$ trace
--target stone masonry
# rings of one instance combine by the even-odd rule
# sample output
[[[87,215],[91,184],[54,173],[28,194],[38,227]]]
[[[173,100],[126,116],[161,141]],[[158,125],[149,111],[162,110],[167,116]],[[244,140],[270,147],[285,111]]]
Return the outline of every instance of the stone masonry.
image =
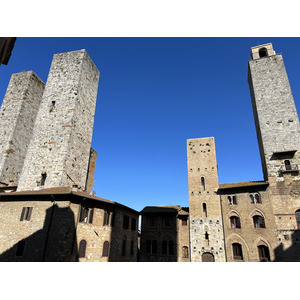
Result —
[[[84,49],[78,51],[69,52],[54,55],[49,74],[35,124],[31,141],[29,146],[20,178],[18,187],[18,191],[65,186],[76,186],[84,190],[86,186],[94,119],[99,76],[99,72]]]
[[[190,227],[191,262],[204,261],[206,257],[210,257],[215,261],[225,261],[224,243],[224,239],[220,198],[217,194],[218,186],[218,175],[214,137],[209,138],[187,139],[188,178],[189,200]]]
[[[0,183],[2,186],[11,185],[18,185],[19,176],[21,172],[31,136],[44,89],[44,83],[36,74],[31,71],[12,74],[2,105],[0,111],[0,133],[1,137],[0,146]]]
[[[271,43],[251,48],[252,59],[248,63],[248,78],[259,145],[261,156],[264,176],[266,181],[270,177],[276,176],[276,180],[281,181],[283,180],[280,170],[289,154],[292,155],[292,164],[300,164],[300,153],[296,150],[300,149],[300,126],[297,112],[283,60],[282,54],[275,54]],[[265,55],[260,57],[258,51],[265,51]]]

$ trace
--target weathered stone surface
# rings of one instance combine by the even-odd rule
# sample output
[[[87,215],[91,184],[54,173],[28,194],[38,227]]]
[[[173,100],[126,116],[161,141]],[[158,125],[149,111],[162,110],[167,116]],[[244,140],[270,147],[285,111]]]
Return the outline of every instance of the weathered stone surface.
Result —
[[[13,74],[10,80],[0,111],[0,133],[1,137],[0,146],[0,184],[5,185],[17,185],[31,137],[34,125],[44,89],[44,83],[34,72],[30,71],[28,72],[22,72],[17,74]]]
[[[99,77],[99,72],[87,54],[85,50],[81,50],[71,52],[56,54],[53,59],[39,111],[37,117],[31,141],[27,152],[18,187],[18,191],[27,190],[32,190],[42,185],[46,188],[62,186],[71,186],[75,185],[82,189],[85,189],[92,136],[97,93]],[[43,173],[45,181],[44,184],[42,179]]]

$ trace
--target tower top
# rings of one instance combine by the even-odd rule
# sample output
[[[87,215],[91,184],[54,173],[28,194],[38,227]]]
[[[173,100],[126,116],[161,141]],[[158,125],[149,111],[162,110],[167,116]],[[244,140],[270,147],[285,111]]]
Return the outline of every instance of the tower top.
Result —
[[[274,55],[276,54],[274,50],[273,51],[273,47],[272,43],[266,43],[268,44],[264,44],[253,47],[251,47],[251,59],[257,59],[268,56]]]

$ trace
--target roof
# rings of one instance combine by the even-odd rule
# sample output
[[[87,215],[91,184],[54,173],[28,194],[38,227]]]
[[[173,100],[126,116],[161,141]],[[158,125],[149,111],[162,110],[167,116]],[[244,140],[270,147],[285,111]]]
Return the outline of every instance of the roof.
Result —
[[[179,206],[147,206],[139,213],[178,213],[179,210],[180,212],[181,207]]]
[[[109,200],[92,195],[89,194],[85,192],[79,191],[75,191],[70,187],[64,186],[66,187],[59,187],[49,188],[38,190],[30,190],[15,192],[9,192],[11,193],[4,192],[0,193],[0,198],[3,197],[25,196],[32,195],[66,195],[66,194],[78,196],[84,198],[86,198],[97,201],[111,204],[121,206],[130,210],[137,213],[140,213],[135,210],[120,203]]]
[[[225,189],[238,188],[248,187],[261,186],[267,185],[270,184],[266,181],[250,181],[248,182],[243,182],[231,183],[227,183],[219,184],[219,190]]]

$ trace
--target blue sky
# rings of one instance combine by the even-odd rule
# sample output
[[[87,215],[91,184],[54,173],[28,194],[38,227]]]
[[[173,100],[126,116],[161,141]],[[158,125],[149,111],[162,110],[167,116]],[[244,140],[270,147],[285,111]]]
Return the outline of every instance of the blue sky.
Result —
[[[300,38],[269,38],[259,37],[257,38],[17,38],[8,66],[0,66],[0,98],[2,102],[11,74],[32,70],[45,82],[51,65],[53,54],[81,49],[85,49],[99,70],[100,76],[92,146],[98,153],[95,176],[96,180],[95,190],[97,196],[121,203],[139,211],[147,205],[175,205],[188,206],[186,139],[215,136],[220,183],[259,180],[263,179],[249,90],[247,80],[247,64],[250,57],[250,48],[259,44],[271,42],[277,54],[282,52],[296,105],[299,112],[300,87],[298,83],[300,75]]]

